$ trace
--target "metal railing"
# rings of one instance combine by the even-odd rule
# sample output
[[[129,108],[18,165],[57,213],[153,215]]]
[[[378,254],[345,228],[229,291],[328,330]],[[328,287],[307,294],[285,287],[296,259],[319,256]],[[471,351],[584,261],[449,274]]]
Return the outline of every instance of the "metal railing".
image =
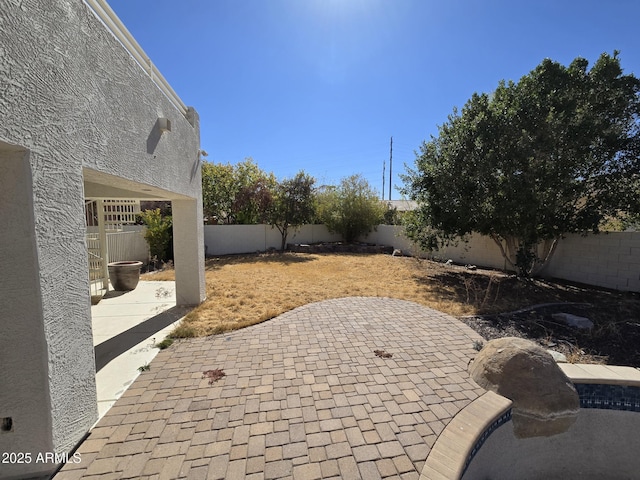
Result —
[[[188,109],[166,80],[158,70],[140,46],[105,0],[84,0],[94,13],[132,56],[141,67],[164,94],[181,113],[186,116]]]

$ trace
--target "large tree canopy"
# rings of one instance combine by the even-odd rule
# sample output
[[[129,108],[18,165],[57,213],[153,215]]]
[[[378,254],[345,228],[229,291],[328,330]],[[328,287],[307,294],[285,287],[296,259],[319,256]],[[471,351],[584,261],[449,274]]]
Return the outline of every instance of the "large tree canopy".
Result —
[[[235,165],[204,162],[202,166],[202,185],[204,214],[208,217],[210,223],[239,224],[254,224],[267,221],[266,215],[272,201],[271,193],[277,182],[273,173],[267,173],[261,170],[251,157]]]
[[[284,179],[275,186],[274,191],[272,204],[269,212],[269,222],[273,227],[277,228],[281,235],[281,250],[285,251],[287,238],[290,229],[296,229],[313,221],[315,214],[315,199],[313,187],[315,182],[314,178],[308,175],[304,171],[300,171],[292,179]]]
[[[633,215],[640,211],[640,81],[632,74],[624,75],[616,51],[613,56],[603,54],[589,71],[586,59],[577,58],[567,67],[547,59],[517,82],[501,82],[492,94],[474,94],[459,113],[455,110],[446,123],[439,127],[439,135],[421,145],[415,165],[403,179],[405,183],[404,193],[418,201],[419,206],[407,228],[407,234],[429,250],[473,232],[491,236],[499,246],[508,263],[522,275],[535,274],[552,253],[559,238],[571,232],[598,232],[602,220],[622,214]]]

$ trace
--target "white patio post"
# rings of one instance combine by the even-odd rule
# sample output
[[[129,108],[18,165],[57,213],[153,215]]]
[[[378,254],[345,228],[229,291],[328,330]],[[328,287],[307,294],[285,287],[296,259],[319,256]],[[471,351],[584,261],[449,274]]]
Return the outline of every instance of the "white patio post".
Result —
[[[108,262],[109,264],[107,239],[105,223],[104,199],[96,199],[98,223],[99,235],[100,256],[102,259],[102,280],[103,288],[107,293],[109,290],[109,283]]]
[[[174,247],[174,259],[176,286],[176,305],[196,305],[204,301],[206,297],[204,270],[204,232],[202,208],[202,202],[195,200],[173,200],[172,204]]]

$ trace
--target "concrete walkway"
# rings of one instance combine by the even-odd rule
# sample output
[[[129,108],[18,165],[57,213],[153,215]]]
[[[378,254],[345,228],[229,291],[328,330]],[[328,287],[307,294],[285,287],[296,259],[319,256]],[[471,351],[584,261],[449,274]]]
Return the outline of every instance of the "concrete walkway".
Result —
[[[132,292],[109,292],[98,304],[91,307],[93,333],[97,372],[96,377],[99,417],[101,418],[140,374],[138,368],[151,362],[159,351],[154,344],[163,340],[190,309],[176,306],[175,289],[175,282],[157,281],[141,281]]]
[[[367,479],[418,479],[428,454],[437,437],[455,414],[484,392],[467,376],[467,364],[474,355],[473,342],[482,338],[455,318],[410,302],[381,298],[342,298],[303,306],[265,323],[231,333],[179,342],[156,356],[149,371],[142,373],[97,425],[78,449],[82,461],[65,465],[55,480],[131,478],[168,479]],[[203,372],[221,369],[226,375],[216,381],[203,377]]]

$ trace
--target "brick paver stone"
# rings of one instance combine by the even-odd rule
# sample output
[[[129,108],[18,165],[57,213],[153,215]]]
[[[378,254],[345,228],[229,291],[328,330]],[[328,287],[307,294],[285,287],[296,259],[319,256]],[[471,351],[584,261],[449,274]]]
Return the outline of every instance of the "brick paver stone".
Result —
[[[305,305],[269,321],[234,332],[178,342],[156,356],[149,371],[144,371],[99,423],[79,449],[83,462],[62,467],[59,479],[107,475],[111,478],[182,476],[186,478],[310,479],[331,478],[417,478],[437,435],[459,411],[484,392],[467,376],[467,363],[475,354],[473,342],[481,339],[473,330],[450,316],[410,302],[395,299],[351,297]],[[210,384],[201,372],[222,368],[226,375]],[[376,356],[374,349],[392,354],[387,358]]]

